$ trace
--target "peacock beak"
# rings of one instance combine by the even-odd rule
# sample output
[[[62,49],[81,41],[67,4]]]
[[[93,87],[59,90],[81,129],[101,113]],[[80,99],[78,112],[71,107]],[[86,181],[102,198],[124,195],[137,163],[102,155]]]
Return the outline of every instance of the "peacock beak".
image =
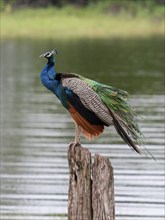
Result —
[[[38,57],[44,57],[45,55],[45,53],[43,53]]]

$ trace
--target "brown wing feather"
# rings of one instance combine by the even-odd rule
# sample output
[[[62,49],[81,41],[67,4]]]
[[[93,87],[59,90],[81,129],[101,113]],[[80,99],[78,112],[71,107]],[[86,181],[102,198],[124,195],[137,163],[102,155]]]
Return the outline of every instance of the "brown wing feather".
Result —
[[[74,107],[70,104],[69,103],[70,109],[69,107],[69,111],[71,115],[74,120],[79,126],[83,134],[86,138],[91,140],[92,139],[102,133],[104,129],[104,126],[102,125],[95,125],[91,124],[78,113]]]
[[[108,125],[112,125],[112,118],[107,107],[106,106],[98,95],[90,86],[80,79],[76,78],[63,78],[62,81],[62,85],[65,87],[69,88],[79,97],[85,108],[95,113],[97,117]]]

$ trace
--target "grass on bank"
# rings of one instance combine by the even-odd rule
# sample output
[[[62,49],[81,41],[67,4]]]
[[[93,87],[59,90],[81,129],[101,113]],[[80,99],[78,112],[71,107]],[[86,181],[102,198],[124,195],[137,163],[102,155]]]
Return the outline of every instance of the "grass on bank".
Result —
[[[26,8],[14,11],[10,8],[6,8],[6,10],[1,13],[1,39],[12,38],[22,38],[53,39],[87,38],[101,38],[124,37],[126,38],[131,37],[146,37],[156,35],[164,35],[164,24],[163,9],[162,7],[152,13],[148,13],[145,9],[141,8],[137,10],[136,17],[131,13],[126,11],[122,11],[118,14],[108,13],[108,11],[103,11],[98,7],[90,6],[86,8],[76,8],[72,6],[68,6],[63,8],[58,8],[52,7],[44,9],[43,8],[33,9]]]

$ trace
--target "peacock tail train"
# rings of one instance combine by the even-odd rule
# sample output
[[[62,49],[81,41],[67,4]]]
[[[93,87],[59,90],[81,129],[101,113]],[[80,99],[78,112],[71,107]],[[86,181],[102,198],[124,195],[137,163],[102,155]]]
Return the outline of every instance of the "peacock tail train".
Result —
[[[76,90],[80,90],[80,93],[84,94],[82,98],[81,96],[82,103],[84,99],[85,99],[90,96],[91,92],[86,88],[89,87],[94,91],[91,96],[91,100],[95,99],[99,97],[101,99],[102,103],[98,103],[100,104],[96,106],[95,105],[95,112],[97,115],[97,109],[99,112],[103,108],[103,104],[105,105],[108,110],[107,114],[111,115],[113,122],[113,124],[115,128],[118,133],[124,140],[127,144],[133,148],[136,152],[140,153],[140,150],[133,141],[133,140],[138,144],[142,144],[142,140],[143,136],[142,133],[139,128],[137,121],[137,115],[133,108],[128,102],[128,94],[127,92],[117,88],[110,86],[105,85],[89,79],[74,73],[70,73],[64,74],[65,73],[61,74],[62,79],[62,83],[64,87],[68,87],[70,88],[79,95],[79,97],[82,95],[78,93],[78,91]],[[106,123],[111,126],[112,122],[105,120],[106,116],[104,113],[104,118],[100,118]],[[82,104],[86,104],[86,107],[92,110],[94,110],[89,107],[89,104],[84,103]],[[87,91],[87,94],[85,94],[85,91]],[[103,112],[106,112],[105,108]],[[81,86],[82,90],[82,92],[80,89]],[[86,86],[83,85],[85,84]]]

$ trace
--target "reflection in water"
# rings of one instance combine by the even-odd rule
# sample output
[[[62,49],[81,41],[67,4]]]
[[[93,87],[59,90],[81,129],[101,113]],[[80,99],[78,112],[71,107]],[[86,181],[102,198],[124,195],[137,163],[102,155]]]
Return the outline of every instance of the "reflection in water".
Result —
[[[164,130],[163,119],[164,97],[162,93],[163,84],[162,80],[163,70],[161,62],[163,55],[161,44],[162,39],[134,40],[87,41],[83,40],[78,42],[52,42],[14,41],[2,42],[2,78],[1,88],[2,94],[2,138],[1,147],[2,151],[1,202],[1,211],[2,219],[33,219],[52,220],[67,219],[67,201],[68,179],[67,146],[74,137],[74,127],[71,119],[55,97],[42,86],[39,80],[39,73],[46,60],[38,60],[38,55],[45,50],[57,47],[61,52],[57,57],[57,71],[73,71],[107,84],[117,86],[132,93],[131,100],[137,111],[144,118],[139,118],[141,127],[146,137],[145,145],[152,153],[156,157],[157,161],[138,155],[130,150],[117,135],[113,128],[107,128],[104,133],[96,140],[89,142],[82,138],[83,145],[88,147],[93,154],[98,153],[110,157],[115,172],[116,220],[147,220],[151,219],[158,220],[163,220],[163,204],[164,200],[163,189]]]

